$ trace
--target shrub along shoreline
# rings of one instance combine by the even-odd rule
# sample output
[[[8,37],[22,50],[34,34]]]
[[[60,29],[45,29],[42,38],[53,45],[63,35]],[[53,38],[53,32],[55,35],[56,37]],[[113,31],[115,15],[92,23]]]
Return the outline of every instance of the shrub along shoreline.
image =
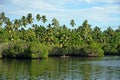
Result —
[[[99,47],[91,46],[93,45],[88,45],[88,46],[83,48],[76,46],[67,46],[63,47],[56,45],[47,45],[34,42],[30,42],[30,43],[23,41],[14,41],[16,42],[11,42],[6,44],[6,47],[4,43],[4,47],[5,46],[3,51],[2,52],[0,56],[2,57],[0,58],[11,58],[26,59],[42,59],[50,57],[48,56],[53,57],[60,57],[64,55],[66,56],[73,57],[103,57],[105,55],[103,50]]]
[[[53,57],[60,57],[64,55],[66,56],[73,57],[102,57],[106,55],[105,53],[104,55],[104,51],[100,48],[93,47],[93,48],[89,46],[84,48],[80,48],[76,46],[69,47],[53,46],[48,45],[48,46],[34,42],[29,43],[29,45],[27,42],[21,41],[17,41],[19,42],[14,42],[7,44],[0,56],[0,58],[14,58],[18,59],[16,58],[21,59],[42,59],[50,57],[48,56]],[[110,55],[115,56],[112,54],[107,54]]]

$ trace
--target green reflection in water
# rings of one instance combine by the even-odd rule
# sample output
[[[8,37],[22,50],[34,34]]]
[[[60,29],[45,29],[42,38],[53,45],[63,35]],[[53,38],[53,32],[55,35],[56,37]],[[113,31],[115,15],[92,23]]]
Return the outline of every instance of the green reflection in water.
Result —
[[[33,79],[38,80],[42,79],[45,80],[93,80],[97,79],[104,80],[102,79],[106,80],[110,79],[111,80],[118,80],[120,79],[119,74],[120,76],[120,58],[118,57],[110,58],[112,57],[105,57],[103,58],[70,58],[66,59],[58,58],[50,58],[42,60],[34,59],[36,60],[22,60],[10,59],[6,59],[0,60],[0,80],[2,79],[5,80],[21,80],[25,79],[28,80],[30,79],[35,80]]]

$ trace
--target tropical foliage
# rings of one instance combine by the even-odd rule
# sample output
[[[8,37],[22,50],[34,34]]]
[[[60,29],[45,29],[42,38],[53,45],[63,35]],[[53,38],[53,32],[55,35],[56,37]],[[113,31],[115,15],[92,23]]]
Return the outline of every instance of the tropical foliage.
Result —
[[[69,28],[65,25],[60,25],[58,20],[55,18],[54,17],[51,21],[51,23],[46,23],[48,20],[45,15],[36,14],[35,19],[31,13],[29,13],[25,16],[23,16],[19,19],[9,20],[11,19],[7,17],[4,12],[1,12],[0,15],[0,57],[22,58],[45,58],[49,56],[59,56],[63,55],[76,56],[95,56],[114,55],[120,55],[120,27],[119,27],[115,30],[110,27],[103,31],[97,26],[95,28],[91,28],[91,26],[88,22],[87,20],[84,20],[82,24],[76,28],[75,27],[76,25],[74,20],[72,19],[70,22],[70,24],[72,28]]]

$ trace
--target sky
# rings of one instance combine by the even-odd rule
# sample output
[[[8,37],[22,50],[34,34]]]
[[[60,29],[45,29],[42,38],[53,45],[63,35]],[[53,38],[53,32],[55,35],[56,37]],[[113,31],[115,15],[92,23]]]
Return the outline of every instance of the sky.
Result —
[[[93,28],[96,26],[100,27],[103,30],[110,26],[114,29],[118,28],[119,25],[120,27],[120,0],[0,0],[0,12],[5,12],[6,16],[8,16],[10,19],[21,18],[21,16],[26,15],[29,13],[32,13],[35,18],[36,13],[37,14],[46,15],[49,23],[52,19],[53,18],[57,18],[59,21],[61,26],[62,25],[66,24],[69,28],[70,26],[70,20],[73,19],[74,19],[75,23],[76,23],[76,27],[82,24],[84,20],[88,20],[88,23],[92,25],[92,29]]]

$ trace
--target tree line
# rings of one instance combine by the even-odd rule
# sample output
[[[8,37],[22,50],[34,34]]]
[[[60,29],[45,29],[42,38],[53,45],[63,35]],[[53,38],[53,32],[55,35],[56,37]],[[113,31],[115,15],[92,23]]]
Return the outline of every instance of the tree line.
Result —
[[[95,26],[95,28],[91,28],[91,26],[88,22],[87,20],[84,20],[82,24],[76,28],[73,27],[76,25],[74,19],[70,20],[70,25],[74,28],[69,28],[65,25],[60,25],[58,20],[55,18],[53,18],[51,22],[46,24],[46,23],[48,20],[45,15],[43,15],[37,14],[35,18],[32,17],[34,16],[30,13],[29,13],[25,16],[23,16],[19,19],[9,20],[11,19],[7,17],[4,12],[1,12],[0,15],[0,57],[5,58],[45,58],[49,56],[59,56],[63,55],[74,56],[85,56],[83,57],[90,56],[95,56],[114,55],[120,55],[120,26],[115,30],[113,29],[109,26],[106,30],[102,31],[98,26]]]

